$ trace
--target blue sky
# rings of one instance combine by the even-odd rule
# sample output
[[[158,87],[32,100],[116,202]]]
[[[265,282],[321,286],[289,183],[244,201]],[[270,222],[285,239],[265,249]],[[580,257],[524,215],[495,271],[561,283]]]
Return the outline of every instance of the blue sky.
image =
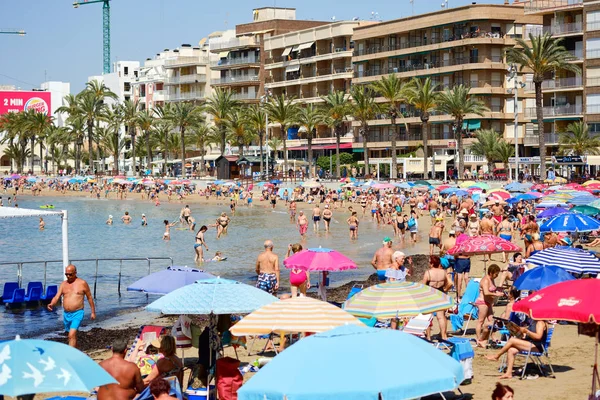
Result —
[[[201,38],[214,31],[234,28],[236,24],[251,22],[253,8],[272,6],[297,8],[297,19],[330,20],[334,15],[338,21],[355,18],[370,19],[372,11],[378,13],[380,19],[387,20],[411,16],[411,5],[409,0],[372,0],[368,1],[346,0],[234,0],[224,1],[188,0],[111,0],[111,61],[122,60],[135,60],[142,61],[166,48],[172,49],[184,43],[196,44]],[[75,92],[82,89],[88,76],[102,73],[102,3],[82,6],[75,10],[72,6],[73,0],[2,0],[0,7],[0,29],[22,29],[27,32],[27,36],[0,35],[0,85],[5,84],[15,85],[23,89],[37,88],[44,79],[71,82],[71,90]],[[414,0],[414,14],[439,10],[442,0]],[[472,0],[449,0],[450,8],[470,4]],[[503,3],[505,0],[488,0],[484,3]]]

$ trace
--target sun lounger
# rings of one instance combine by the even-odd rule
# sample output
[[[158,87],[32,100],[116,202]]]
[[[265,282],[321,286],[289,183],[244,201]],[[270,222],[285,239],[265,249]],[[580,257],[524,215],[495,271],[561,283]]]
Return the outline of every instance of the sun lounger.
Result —
[[[3,298],[5,305],[9,306],[16,305],[20,305],[24,303],[25,297],[25,289],[17,289],[11,294],[13,295],[9,298]]]
[[[402,330],[407,333],[412,334],[416,336],[423,337],[425,336],[425,332],[430,325],[434,314],[426,314],[428,315],[419,314],[409,320]]]
[[[48,301],[48,302],[52,300],[56,295],[58,291],[58,286],[56,285],[51,285],[47,287],[45,295],[43,292],[39,299],[43,302]]]
[[[140,327],[140,329],[126,355],[125,359],[129,359],[129,358],[134,351],[138,345],[141,340],[145,341],[147,345],[151,340],[157,339],[161,336],[166,334],[168,327],[163,326],[145,325]],[[129,360],[132,361],[136,360]]]
[[[18,282],[5,282],[4,284],[4,288],[2,298],[3,300],[12,298],[15,291],[15,290],[19,289],[19,285]]]
[[[458,306],[457,314],[450,314],[450,320],[453,331],[463,331],[463,336],[466,334],[469,322],[473,319],[478,319],[478,310],[474,303],[479,295],[479,282],[473,279],[469,281],[469,282]],[[464,323],[466,318],[467,320],[466,326]]]

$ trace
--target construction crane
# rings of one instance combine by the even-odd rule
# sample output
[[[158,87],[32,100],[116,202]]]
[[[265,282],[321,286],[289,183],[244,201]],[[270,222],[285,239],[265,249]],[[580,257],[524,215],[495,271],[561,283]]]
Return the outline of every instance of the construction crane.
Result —
[[[83,0],[83,2],[77,1],[73,2],[73,7],[77,8],[81,5],[86,5],[96,3],[103,3],[103,73],[107,74],[111,72],[110,68],[110,9],[109,0]]]
[[[18,30],[10,29],[6,30],[4,29],[0,29],[0,34],[13,34],[21,36],[23,36],[27,33],[23,30]]]

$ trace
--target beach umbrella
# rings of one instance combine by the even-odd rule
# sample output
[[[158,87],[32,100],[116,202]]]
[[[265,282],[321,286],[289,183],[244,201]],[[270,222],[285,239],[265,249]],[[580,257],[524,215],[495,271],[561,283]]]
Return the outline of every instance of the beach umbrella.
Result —
[[[585,250],[564,246],[557,246],[545,249],[536,253],[527,259],[527,263],[537,265],[552,265],[560,267],[570,272],[578,274],[595,274],[600,273],[600,259],[590,252]]]
[[[544,180],[544,183],[548,183],[553,184],[551,183],[558,184],[562,184],[567,183],[567,180],[564,178],[560,177],[556,177],[552,180],[553,179],[548,179]]]
[[[36,177],[30,177],[26,179],[27,181],[28,182],[33,183],[37,181]]]
[[[593,216],[600,215],[600,209],[598,208],[587,205],[579,205],[574,207],[569,211],[576,212],[589,216]]]
[[[322,400],[355,399],[368,400],[391,399],[412,399],[456,389],[464,378],[462,366],[458,361],[423,340],[405,332],[348,325],[305,338],[284,351],[263,367],[238,390],[238,400],[288,399],[293,400]],[[407,359],[411,362],[395,362],[393,368],[381,368],[392,360]],[[349,349],[360,349],[360,351],[349,351]],[[299,368],[307,365],[311,367]]]
[[[199,280],[215,278],[215,276],[202,270],[194,268],[173,266],[170,266],[165,269],[148,275],[140,279],[127,287],[127,291],[138,291],[146,293],[163,295],[181,287],[192,284]]]
[[[537,198],[543,197],[543,194],[539,192],[535,192],[531,191],[524,194],[533,196]]]
[[[489,196],[491,196],[499,198],[503,200],[505,200],[513,196],[508,192],[504,190],[499,189],[489,193]]]
[[[274,179],[269,182],[275,185],[278,185],[282,183],[282,181],[278,179]]]
[[[489,189],[488,194],[502,193],[500,194],[508,195],[508,197],[512,197],[511,196],[510,192],[504,189],[498,188],[490,190]]]
[[[470,255],[491,254],[505,252],[518,252],[522,251],[522,248],[511,242],[494,235],[481,235],[479,236],[470,237],[448,250],[448,254],[453,255]]]
[[[340,271],[352,269],[357,269],[356,263],[342,254],[334,250],[318,247],[320,248],[311,248],[304,250],[298,252],[284,260],[284,266],[289,269],[298,269],[306,271],[325,271],[329,272],[336,271]]]
[[[546,190],[548,187],[548,185],[538,183],[540,184],[535,184],[529,189],[532,190]]]
[[[280,197],[283,197],[285,191],[287,190],[288,194],[289,197],[293,192],[294,191],[293,188],[289,188],[289,187],[287,188],[279,188],[278,191],[277,195]]]
[[[419,186],[418,185],[422,186],[426,186],[430,187],[432,186],[430,182],[426,180],[418,180],[413,182],[415,186]]]
[[[553,207],[545,209],[538,214],[538,218],[550,218],[560,214],[567,213],[569,212],[569,210],[562,207]]]
[[[590,179],[592,180],[589,180],[583,183],[582,186],[588,186],[594,184],[600,185],[600,181],[594,179]]]
[[[504,188],[504,189],[510,192],[526,192],[530,186],[527,186],[522,184],[518,182],[513,182],[509,184],[507,184]]]
[[[473,185],[469,186],[471,187],[475,187],[479,188],[483,190],[489,190],[490,188],[488,184],[484,182],[478,182]],[[502,190],[500,189],[499,189],[497,190]]]
[[[459,186],[459,187],[464,188],[468,188],[472,186],[476,186],[476,183],[478,182],[472,181],[463,181]]]
[[[588,204],[588,205],[596,208],[600,208],[600,199],[599,199],[597,200],[596,200]]]
[[[451,186],[446,184],[442,184],[442,185],[437,186],[435,189],[441,192],[443,190],[451,187]]]
[[[378,284],[364,289],[345,302],[344,310],[356,316],[369,318],[374,317],[378,319],[388,319],[398,317],[409,317],[421,314],[427,314],[448,309],[454,305],[452,298],[439,290],[420,283],[403,281],[401,282],[396,281]]]
[[[225,183],[227,181],[221,180],[215,180],[213,183],[217,185],[221,185]],[[260,185],[265,183],[264,182],[260,182],[258,185],[258,186],[262,186]]]
[[[557,200],[554,201],[542,201],[542,202],[535,205],[537,209],[541,209],[557,207],[561,207],[567,209],[570,207],[563,201]]]
[[[314,333],[327,331],[336,327],[344,325],[363,325],[357,318],[333,304],[308,297],[301,296],[271,303],[260,308],[247,315],[240,321],[230,328],[233,335],[238,336],[269,334],[273,332],[292,333]]]
[[[442,194],[454,194],[460,190],[459,188],[455,187],[451,187],[444,189],[439,192]]]
[[[536,291],[557,283],[570,280],[575,280],[574,276],[558,266],[550,265],[548,266],[539,266],[525,272],[514,282],[513,286],[519,290],[527,290]]]
[[[302,182],[301,186],[307,188],[317,188],[321,187],[321,183],[316,181],[307,181],[303,183]]]
[[[390,183],[378,183],[374,185],[371,187],[374,189],[394,189],[396,186]]]
[[[540,197],[536,197],[535,195],[524,193],[526,194],[520,194],[514,197],[518,200],[527,201],[537,200]]]
[[[600,222],[586,215],[568,212],[558,215],[552,218],[540,226],[540,231],[545,232],[551,231],[552,232],[586,232],[600,229]]]
[[[593,202],[598,198],[590,194],[586,194],[588,195],[575,196],[574,198],[567,200],[567,204],[575,205],[578,206],[582,206],[587,205]],[[588,192],[583,192],[586,193]]]
[[[235,182],[227,181],[229,182],[225,182],[221,185],[226,187],[235,186],[236,184]],[[271,186],[275,186],[271,183],[267,183],[264,185]]]
[[[81,351],[61,343],[47,340],[21,339],[17,336],[15,340],[0,342],[0,395],[5,395],[13,397],[28,394],[59,392],[89,392],[95,387],[118,382],[93,360]]]
[[[482,204],[482,207],[488,208],[496,204],[496,202],[501,205],[505,205],[508,203],[502,199],[498,198],[492,196],[490,199],[488,196],[488,201]]]
[[[454,193],[454,194],[459,197],[463,197],[469,195],[469,192],[465,190],[459,190]]]
[[[393,185],[399,188],[404,189],[410,189],[415,185],[413,185],[408,182],[402,182],[400,183],[394,183]]]

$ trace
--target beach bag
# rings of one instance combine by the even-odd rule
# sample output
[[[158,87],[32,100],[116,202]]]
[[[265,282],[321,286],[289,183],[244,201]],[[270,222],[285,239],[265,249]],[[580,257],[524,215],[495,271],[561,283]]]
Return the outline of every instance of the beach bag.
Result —
[[[224,357],[217,360],[216,371],[217,391],[219,400],[238,400],[237,392],[243,383],[243,378],[241,373],[238,368],[240,364],[240,361],[230,357]]]
[[[414,227],[416,224],[416,222],[414,218],[410,218],[407,223],[407,226],[410,228]]]

